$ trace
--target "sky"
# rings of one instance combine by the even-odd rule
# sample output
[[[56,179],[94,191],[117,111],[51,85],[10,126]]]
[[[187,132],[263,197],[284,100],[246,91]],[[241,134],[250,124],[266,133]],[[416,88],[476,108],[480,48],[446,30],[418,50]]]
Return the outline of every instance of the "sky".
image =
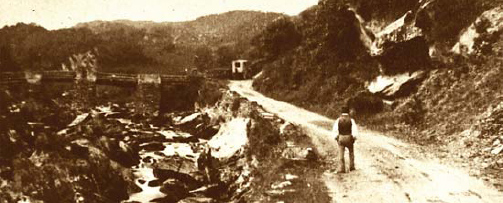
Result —
[[[34,23],[51,30],[70,27],[80,22],[87,22],[95,20],[115,20],[119,19],[140,20],[146,20],[158,22],[171,21],[182,21],[193,20],[201,16],[235,10],[249,10],[275,12],[284,13],[288,15],[295,15],[313,5],[317,4],[318,0],[0,0],[0,28],[6,25],[14,25],[19,22],[30,23]]]

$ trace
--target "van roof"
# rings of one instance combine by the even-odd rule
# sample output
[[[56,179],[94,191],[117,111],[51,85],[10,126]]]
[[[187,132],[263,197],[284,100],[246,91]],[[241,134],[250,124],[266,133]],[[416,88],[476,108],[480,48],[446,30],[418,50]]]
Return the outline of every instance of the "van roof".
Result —
[[[248,60],[243,59],[240,59],[236,60],[231,61],[233,62],[247,62]]]

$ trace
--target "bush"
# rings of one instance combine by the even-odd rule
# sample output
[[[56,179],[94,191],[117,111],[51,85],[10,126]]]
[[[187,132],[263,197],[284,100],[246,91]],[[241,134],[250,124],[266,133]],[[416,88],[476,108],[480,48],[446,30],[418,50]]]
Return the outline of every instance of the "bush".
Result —
[[[296,47],[301,43],[302,36],[297,29],[296,26],[289,17],[282,17],[275,20],[267,26],[265,30],[261,34],[256,36],[252,41],[252,45],[258,47],[263,53],[263,57],[270,58],[274,59],[280,55],[283,54]]]
[[[377,113],[382,111],[384,106],[382,99],[367,91],[362,91],[357,94],[353,97],[347,100],[347,106],[351,108],[352,109],[354,109],[357,114],[368,114]]]
[[[408,99],[401,105],[396,109],[397,114],[401,121],[402,121],[407,124],[412,125],[417,125],[421,124],[425,115],[426,111],[423,106],[424,106],[423,102],[416,96],[414,95]]]

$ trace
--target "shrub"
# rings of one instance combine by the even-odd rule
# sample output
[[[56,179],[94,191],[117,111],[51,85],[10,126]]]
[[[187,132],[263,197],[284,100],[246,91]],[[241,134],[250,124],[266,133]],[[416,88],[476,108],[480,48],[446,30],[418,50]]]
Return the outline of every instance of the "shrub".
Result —
[[[367,91],[364,91],[360,92],[354,96],[347,100],[347,106],[353,109],[354,109],[357,114],[366,114],[377,113],[382,111],[384,106],[382,99]]]
[[[264,56],[267,58],[275,58],[282,54],[283,54],[296,47],[301,43],[302,36],[297,29],[296,26],[289,17],[282,17],[275,20],[267,26],[265,30],[261,34],[257,36],[252,40],[252,44],[257,47],[264,52]]]
[[[423,102],[415,95],[408,99],[401,105],[396,109],[398,117],[400,118],[400,120],[407,124],[412,125],[418,125],[422,122],[425,115],[426,111],[423,106],[424,106]]]

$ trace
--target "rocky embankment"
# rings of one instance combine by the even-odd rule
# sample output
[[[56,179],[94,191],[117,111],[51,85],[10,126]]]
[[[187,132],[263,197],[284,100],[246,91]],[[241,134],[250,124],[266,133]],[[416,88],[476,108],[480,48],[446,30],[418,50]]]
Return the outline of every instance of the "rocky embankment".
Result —
[[[227,90],[215,105],[202,108],[192,112],[179,112],[162,115],[136,113],[131,103],[107,103],[85,110],[74,110],[67,99],[15,98],[6,90],[4,98],[10,98],[0,118],[0,137],[2,145],[0,149],[0,202],[155,202],[177,202],[268,201],[292,198],[329,198],[320,194],[324,189],[313,177],[317,172],[309,169],[316,163],[313,151],[308,152],[307,148],[312,146],[310,140],[296,127],[266,112],[259,106]],[[308,185],[309,189],[297,190]]]
[[[300,174],[296,175],[277,167],[284,164],[284,160],[306,163],[315,161],[314,151],[308,152],[307,148],[311,147],[309,139],[294,126],[266,112],[258,104],[252,103],[232,92],[226,92],[222,98],[215,106],[200,109],[193,113],[185,115],[169,114],[168,121],[174,128],[170,129],[160,129],[151,133],[152,137],[139,143],[141,162],[132,168],[135,178],[135,183],[142,188],[141,192],[132,194],[127,202],[146,202],[150,201],[171,202],[244,202],[269,200],[288,196],[297,191],[296,187],[302,186],[308,181],[299,178]],[[293,186],[294,181],[299,185]],[[293,171],[297,167],[291,167]]]
[[[453,149],[464,149],[459,151],[453,156],[458,156],[463,159],[468,159],[473,160],[470,162],[465,162],[465,165],[470,165],[472,175],[481,176],[486,180],[500,189],[503,190],[503,177],[501,177],[501,171],[503,168],[503,104],[501,101],[498,105],[492,106],[482,115],[480,120],[469,129],[466,130],[459,134],[460,140],[450,144]]]
[[[72,107],[72,99],[66,96],[68,92],[57,98],[49,98],[39,95],[24,95],[6,90],[2,90],[0,94],[4,107],[0,111],[0,165],[0,202],[112,202],[116,202],[128,197],[128,191],[137,190],[130,182],[133,176],[128,170],[128,166],[137,163],[134,149],[124,144],[119,138],[128,136],[128,132],[119,127],[114,127],[116,122],[108,119],[111,115],[107,115],[105,106],[96,107],[86,112],[79,111]],[[127,107],[113,106],[127,113]]]

